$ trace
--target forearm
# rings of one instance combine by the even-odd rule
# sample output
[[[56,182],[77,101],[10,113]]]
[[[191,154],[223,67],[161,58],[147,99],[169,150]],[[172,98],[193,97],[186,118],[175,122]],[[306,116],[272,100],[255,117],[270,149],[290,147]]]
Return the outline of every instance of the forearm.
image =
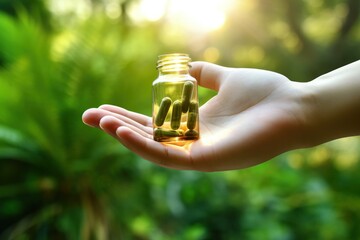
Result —
[[[310,141],[315,145],[335,139],[349,136],[360,135],[360,61],[355,62],[335,70],[316,79],[306,84],[312,100],[310,101],[308,115],[308,125]]]

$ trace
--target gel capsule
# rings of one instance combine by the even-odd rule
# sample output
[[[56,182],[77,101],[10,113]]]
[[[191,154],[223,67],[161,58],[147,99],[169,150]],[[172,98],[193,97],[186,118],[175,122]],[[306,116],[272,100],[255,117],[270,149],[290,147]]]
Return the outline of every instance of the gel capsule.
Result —
[[[189,106],[189,110],[187,120],[187,127],[189,130],[193,130],[196,126],[198,119],[198,103],[196,101],[192,101]]]
[[[171,128],[174,130],[178,129],[180,127],[182,111],[182,102],[180,100],[176,100],[173,104],[171,120]]]
[[[155,125],[160,127],[161,126],[163,125],[170,107],[172,102],[172,100],[168,97],[164,97],[161,102],[159,110],[155,119]]]
[[[154,131],[154,140],[159,141],[166,141],[169,137],[173,138],[176,137],[180,137],[184,135],[184,131],[180,129],[178,130],[168,130],[160,128],[156,128]]]
[[[189,107],[190,101],[190,100],[192,96],[194,85],[191,81],[188,81],[184,83],[184,85],[182,93],[182,112],[185,113],[187,112]]]

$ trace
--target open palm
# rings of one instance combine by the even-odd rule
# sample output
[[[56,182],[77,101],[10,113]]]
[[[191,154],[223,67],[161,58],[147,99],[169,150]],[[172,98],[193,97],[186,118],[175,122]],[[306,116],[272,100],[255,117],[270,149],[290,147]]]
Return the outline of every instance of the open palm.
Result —
[[[300,135],[303,116],[301,112],[302,101],[301,96],[301,84],[290,81],[282,75],[273,72],[255,69],[227,68],[205,62],[194,62],[192,66],[191,73],[197,80],[200,86],[215,90],[219,93],[200,108],[200,139],[181,147],[157,142],[153,140],[152,131],[152,119],[147,116],[118,107],[109,105],[104,105],[96,109],[88,109],[83,116],[83,120],[86,124],[100,128],[117,139],[125,146],[143,158],[162,166],[178,169],[190,169],[202,171],[214,171],[244,168],[266,161],[279,154],[296,147]]]

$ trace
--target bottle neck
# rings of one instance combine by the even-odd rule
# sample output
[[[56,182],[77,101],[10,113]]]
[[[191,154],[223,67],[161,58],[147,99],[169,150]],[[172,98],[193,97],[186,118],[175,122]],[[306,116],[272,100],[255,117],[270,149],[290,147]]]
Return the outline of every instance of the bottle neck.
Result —
[[[187,54],[176,53],[174,54],[167,54],[161,55],[158,57],[157,68],[159,72],[159,75],[176,74],[189,74],[190,63],[191,59]]]

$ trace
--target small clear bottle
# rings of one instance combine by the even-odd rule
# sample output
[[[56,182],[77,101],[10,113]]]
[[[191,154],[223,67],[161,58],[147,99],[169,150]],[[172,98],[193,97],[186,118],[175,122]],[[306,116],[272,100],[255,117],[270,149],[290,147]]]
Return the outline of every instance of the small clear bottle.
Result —
[[[166,54],[158,56],[157,68],[159,72],[159,77],[152,83],[153,95],[152,117],[153,119],[153,135],[155,141],[164,142],[179,145],[183,145],[187,142],[199,139],[199,111],[198,92],[197,81],[189,73],[191,59],[187,54],[177,53],[172,54]]]

